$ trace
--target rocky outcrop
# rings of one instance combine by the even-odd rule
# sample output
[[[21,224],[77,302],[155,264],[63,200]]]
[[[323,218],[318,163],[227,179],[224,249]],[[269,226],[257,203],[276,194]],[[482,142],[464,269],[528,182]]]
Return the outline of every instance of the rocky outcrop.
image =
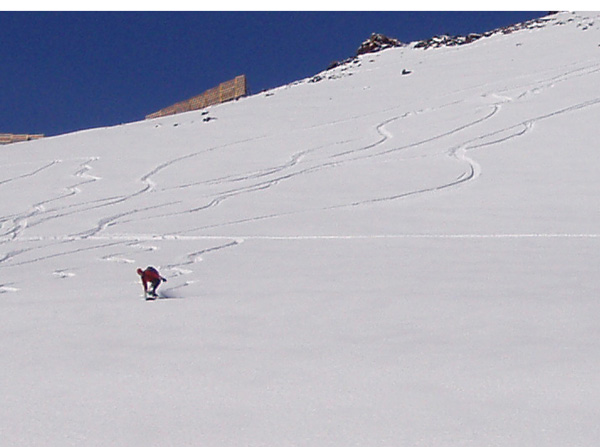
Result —
[[[415,44],[413,48],[423,48],[423,49],[455,46],[468,44],[485,37],[489,37],[496,34],[509,34],[519,30],[539,28],[544,26],[550,19],[546,17],[532,20],[492,30],[482,34],[472,33],[466,36],[448,36],[450,35],[435,36],[429,39],[420,41]]]
[[[487,33],[481,34],[472,33],[466,36],[448,36],[450,35],[435,36],[429,39],[417,42],[414,47],[417,48],[422,48],[426,49],[431,48],[436,48],[444,46],[454,46],[468,44],[473,42],[489,34]]]
[[[550,12],[547,16],[516,24],[507,26],[483,33],[471,33],[465,36],[455,36],[447,35],[435,36],[429,39],[406,44],[397,39],[386,36],[382,34],[374,33],[365,41],[360,46],[357,51],[357,55],[351,58],[341,61],[334,61],[327,67],[326,71],[342,66],[348,67],[352,63],[360,63],[358,56],[365,54],[378,52],[390,48],[408,46],[414,48],[426,49],[433,48],[458,46],[469,44],[483,38],[492,36],[496,34],[509,34],[519,30],[528,29],[541,28],[547,25],[549,21],[553,20],[551,16],[556,13]],[[317,75],[308,82],[318,82],[325,78]],[[410,70],[403,69],[402,74],[407,75],[411,73]]]
[[[394,38],[390,38],[382,34],[373,33],[368,40],[364,41],[360,46],[357,51],[357,55],[377,52],[389,48],[405,46],[402,42]]]

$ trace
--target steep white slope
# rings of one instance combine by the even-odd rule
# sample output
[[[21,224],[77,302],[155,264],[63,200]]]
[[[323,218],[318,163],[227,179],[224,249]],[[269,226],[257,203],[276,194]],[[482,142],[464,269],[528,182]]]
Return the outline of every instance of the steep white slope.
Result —
[[[570,445],[591,446],[598,438],[598,299],[599,237],[597,123],[600,116],[600,21],[596,14],[554,15],[537,28],[483,39],[466,46],[424,50],[404,47],[375,54],[301,82],[199,112],[3,147],[0,153],[1,241],[0,247],[1,375],[4,403],[0,412],[0,432],[5,445],[52,446],[198,446]],[[170,281],[162,286],[163,299],[145,303],[135,268],[155,264]]]

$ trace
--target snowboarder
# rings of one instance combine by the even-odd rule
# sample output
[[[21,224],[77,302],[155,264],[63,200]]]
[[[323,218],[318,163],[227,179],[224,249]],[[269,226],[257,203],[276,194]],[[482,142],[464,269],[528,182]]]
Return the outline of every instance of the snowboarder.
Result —
[[[137,269],[137,272],[140,277],[143,284],[144,290],[146,297],[148,297],[148,283],[150,283],[152,287],[150,293],[150,297],[157,297],[156,290],[159,285],[161,281],[167,282],[167,279],[161,276],[157,270],[154,267],[150,266],[143,270],[140,268]]]

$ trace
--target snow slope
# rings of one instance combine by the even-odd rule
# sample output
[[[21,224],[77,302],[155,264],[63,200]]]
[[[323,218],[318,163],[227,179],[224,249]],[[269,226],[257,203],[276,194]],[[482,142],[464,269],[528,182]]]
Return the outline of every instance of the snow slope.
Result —
[[[360,57],[358,61],[281,88],[197,112],[1,147],[0,314],[1,371],[0,444],[8,446],[592,446],[600,439],[600,346],[599,299],[600,233],[598,127],[600,117],[600,17],[595,13],[560,13],[530,29],[485,38],[466,46],[423,50],[406,47]],[[169,281],[161,287],[162,299],[146,303],[135,268],[154,264]]]

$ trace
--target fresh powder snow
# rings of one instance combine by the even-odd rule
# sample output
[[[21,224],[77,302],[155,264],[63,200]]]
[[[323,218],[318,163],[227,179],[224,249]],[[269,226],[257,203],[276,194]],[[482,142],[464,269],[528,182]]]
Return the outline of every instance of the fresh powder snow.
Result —
[[[422,49],[413,44],[359,57],[311,78],[202,111],[4,146],[0,150],[0,251],[1,373],[0,444],[7,446],[221,446],[225,447],[292,446],[506,446],[593,446],[600,440],[600,174],[600,18],[597,13],[564,13],[549,16],[511,34],[496,33],[467,45]],[[156,301],[145,301],[136,269],[154,265],[167,280]]]

